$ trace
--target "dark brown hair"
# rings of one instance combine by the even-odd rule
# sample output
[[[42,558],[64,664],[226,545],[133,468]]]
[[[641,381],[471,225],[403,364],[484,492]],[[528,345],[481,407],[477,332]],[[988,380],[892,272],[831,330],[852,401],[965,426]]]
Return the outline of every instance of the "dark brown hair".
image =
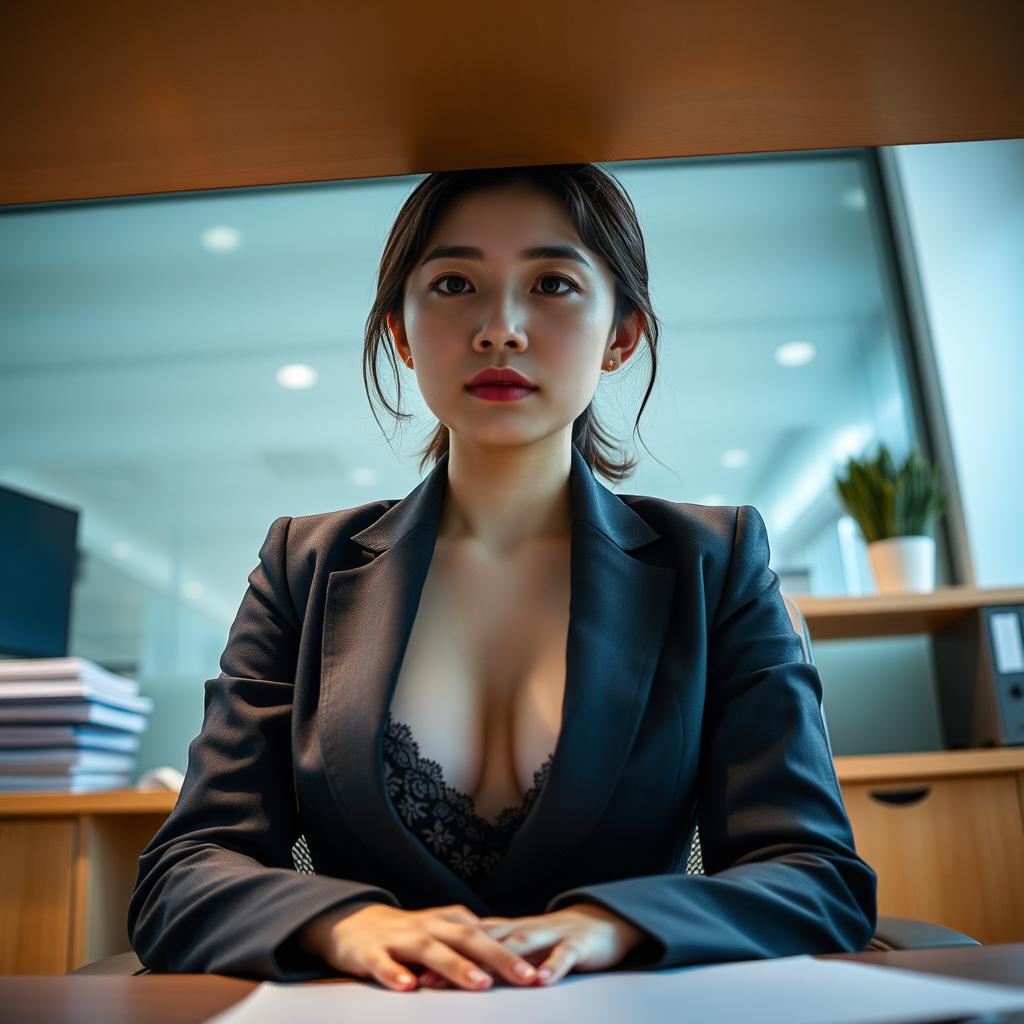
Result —
[[[631,314],[642,313],[644,334],[650,353],[650,375],[633,431],[638,433],[640,419],[655,382],[659,323],[650,302],[645,246],[634,205],[620,183],[608,171],[589,163],[446,171],[429,174],[409,195],[397,216],[385,244],[378,273],[377,292],[366,322],[363,357],[363,382],[376,421],[382,426],[374,407],[374,397],[398,422],[413,416],[400,410],[401,388],[397,356],[385,318],[389,312],[395,322],[402,322],[404,286],[441,218],[457,199],[476,190],[525,184],[547,192],[563,206],[584,245],[604,258],[615,280],[615,325],[617,330]],[[630,475],[637,465],[636,459],[621,457],[618,447],[596,418],[592,401],[573,423],[572,442],[593,470],[614,483]],[[435,464],[449,448],[449,429],[440,422],[425,447],[420,450],[420,471],[429,461]],[[392,406],[382,389],[377,365],[382,347],[392,367],[396,388],[396,406]]]

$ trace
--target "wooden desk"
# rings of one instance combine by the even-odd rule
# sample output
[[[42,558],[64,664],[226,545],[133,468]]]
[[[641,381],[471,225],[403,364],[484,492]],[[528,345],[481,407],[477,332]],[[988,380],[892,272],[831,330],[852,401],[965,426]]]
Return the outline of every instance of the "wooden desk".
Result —
[[[136,976],[16,976],[0,978],[0,1020],[29,1024],[93,1024],[97,1021],[143,1022],[150,1024],[198,1024],[243,999],[259,982],[216,975],[155,975]],[[1024,943],[1006,945],[951,948],[883,953],[827,954],[818,959],[840,959],[1020,987],[1024,978]],[[340,977],[298,984],[376,984],[365,980]],[[1001,1016],[999,1024],[1024,1024],[1024,1013]],[[415,997],[415,991],[394,995]],[[487,993],[469,993],[485,1000]]]

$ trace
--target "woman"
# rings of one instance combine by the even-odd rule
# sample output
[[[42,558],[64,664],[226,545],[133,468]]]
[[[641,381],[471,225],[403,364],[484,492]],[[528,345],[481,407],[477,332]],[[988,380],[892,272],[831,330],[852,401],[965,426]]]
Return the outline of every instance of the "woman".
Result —
[[[647,968],[864,948],[875,930],[876,873],[857,855],[822,724],[820,682],[784,609],[762,518],[753,506],[704,506],[612,492],[594,478],[623,479],[635,463],[618,460],[590,405],[601,374],[615,374],[647,342],[652,389],[659,327],[648,297],[645,246],[632,204],[613,177],[588,164],[428,175],[407,199],[387,240],[366,333],[364,376],[391,414],[376,372],[380,352],[412,374],[439,424],[423,455],[434,469],[408,496],[320,515],[278,518],[271,526],[221,657],[219,678],[207,680],[203,727],[191,746],[179,802],[143,853],[127,921],[132,945],[149,968],[297,981],[342,971],[403,991],[428,983],[474,989],[494,983],[550,985],[572,971]],[[686,854],[698,824],[705,874],[686,874]],[[292,844],[302,835],[317,872],[294,871]]]

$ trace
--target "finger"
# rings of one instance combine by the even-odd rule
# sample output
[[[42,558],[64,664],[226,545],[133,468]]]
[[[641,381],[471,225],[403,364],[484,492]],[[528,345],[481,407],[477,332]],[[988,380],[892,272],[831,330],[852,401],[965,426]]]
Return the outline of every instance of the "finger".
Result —
[[[481,929],[494,938],[501,939],[506,935],[517,928],[521,925],[521,919],[495,918],[482,918],[477,922]]]
[[[405,960],[420,963],[452,981],[456,985],[464,989],[479,990],[489,988],[493,983],[493,978],[479,967],[477,963],[461,954],[444,941],[434,937],[434,931],[445,922],[434,923],[432,933],[416,933],[398,938],[389,943],[388,949]],[[448,924],[453,928],[472,928],[472,926]]]
[[[396,961],[383,950],[367,955],[364,959],[364,965],[370,976],[387,988],[397,991],[408,991],[416,988],[417,980],[408,969]]]
[[[564,938],[564,929],[550,926],[540,922],[531,926],[521,919],[517,927],[510,929],[506,935],[500,939],[501,945],[518,955],[524,957],[539,950],[546,950]]]
[[[536,974],[534,966],[504,944],[491,937],[475,925],[449,923],[445,922],[439,925],[431,932],[484,967],[494,970],[510,983],[520,985],[531,983],[535,980]]]
[[[542,985],[554,984],[566,975],[579,961],[581,954],[579,947],[571,940],[566,939],[557,943],[547,958],[541,965],[538,971],[538,977]]]
[[[480,919],[478,915],[462,904],[454,904],[439,908],[434,908],[434,912],[439,916],[447,920],[460,922],[479,923]]]
[[[450,982],[431,969],[427,969],[419,978],[420,983],[428,987],[437,988],[445,988],[450,987]]]

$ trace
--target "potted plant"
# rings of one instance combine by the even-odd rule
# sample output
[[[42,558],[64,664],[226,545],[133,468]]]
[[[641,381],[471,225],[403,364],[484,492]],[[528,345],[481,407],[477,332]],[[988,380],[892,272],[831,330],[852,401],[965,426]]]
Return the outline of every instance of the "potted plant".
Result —
[[[902,466],[898,470],[887,447],[882,443],[874,459],[848,458],[846,478],[837,476],[835,481],[843,505],[858,524],[866,542],[869,560],[880,594],[912,591],[929,592],[935,589],[935,539],[928,533],[945,505],[945,495],[933,466],[925,459],[916,443]]]

